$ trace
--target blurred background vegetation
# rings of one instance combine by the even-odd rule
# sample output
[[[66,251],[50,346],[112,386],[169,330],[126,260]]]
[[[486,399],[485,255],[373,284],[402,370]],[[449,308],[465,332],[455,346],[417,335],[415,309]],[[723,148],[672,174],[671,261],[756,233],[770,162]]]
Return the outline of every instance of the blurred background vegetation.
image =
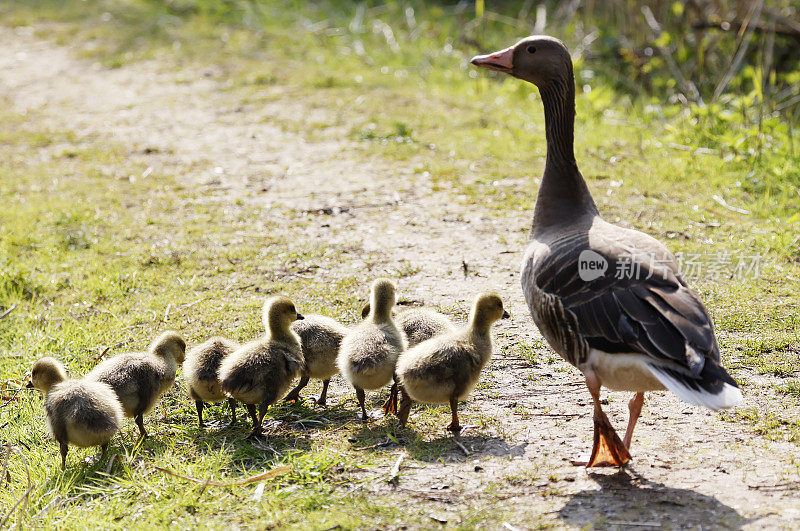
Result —
[[[595,1],[475,0],[450,1],[252,0],[28,0],[24,2],[0,2],[0,23],[32,28],[43,37],[71,46],[84,56],[111,68],[152,59],[162,67],[205,71],[233,89],[249,91],[252,105],[285,96],[287,89],[310,109],[316,106],[334,111],[328,123],[280,123],[311,138],[344,132],[371,150],[405,161],[422,156],[431,178],[442,186],[460,188],[467,202],[490,204],[491,208],[529,210],[535,197],[527,183],[534,181],[544,156],[538,94],[529,85],[496,73],[480,72],[469,64],[471,55],[497,50],[530,33],[547,33],[563,39],[572,51],[578,88],[576,149],[586,177],[602,181],[612,175],[624,177],[626,185],[602,206],[612,219],[634,204],[645,204],[650,219],[638,223],[665,223],[667,233],[687,233],[684,221],[693,218],[707,235],[736,249],[768,254],[783,263],[800,264],[800,151],[796,132],[800,118],[800,4],[794,0]],[[673,242],[674,251],[693,251],[702,237]]]
[[[590,86],[601,83],[637,98],[688,105],[714,110],[730,109],[755,122],[780,116],[795,124],[800,116],[800,4],[793,0],[693,0],[689,1],[591,0],[546,0],[376,1],[320,0],[315,2],[252,0],[170,0],[76,1],[30,0],[23,3],[3,3],[2,12],[13,14],[47,13],[66,20],[87,17],[87,6],[99,16],[95,24],[120,30],[120,21],[127,27],[119,34],[121,49],[131,54],[152,44],[152,40],[170,44],[180,42],[185,24],[203,22],[251,32],[251,47],[282,36],[298,42],[304,34],[314,36],[320,46],[333,47],[330,51],[359,57],[365,67],[373,67],[388,54],[401,56],[421,76],[437,65],[437,51],[449,44],[449,51],[466,56],[492,48],[497,42],[536,33],[550,33],[568,42],[578,62],[578,83]],[[417,53],[427,47],[429,53]]]
[[[689,119],[701,136],[676,137],[676,142],[759,157],[765,149],[796,154],[794,130],[800,118],[800,4],[794,0],[693,0],[689,1],[585,0],[545,1],[526,0],[380,1],[319,0],[314,2],[251,0],[32,0],[0,3],[0,14],[7,23],[29,24],[34,18],[79,23],[91,35],[116,43],[116,53],[97,52],[111,66],[158,53],[223,61],[249,54],[251,59],[269,61],[279,54],[298,69],[293,72],[267,71],[255,81],[263,84],[307,78],[319,89],[356,82],[368,85],[415,83],[427,89],[464,82],[456,77],[477,76],[466,62],[473,53],[490,51],[531,33],[549,33],[567,42],[574,54],[578,87],[600,108],[613,102],[626,107],[631,101],[661,120],[678,114]],[[454,57],[466,73],[452,69]],[[211,38],[217,45],[209,50],[207,41],[197,37]]]

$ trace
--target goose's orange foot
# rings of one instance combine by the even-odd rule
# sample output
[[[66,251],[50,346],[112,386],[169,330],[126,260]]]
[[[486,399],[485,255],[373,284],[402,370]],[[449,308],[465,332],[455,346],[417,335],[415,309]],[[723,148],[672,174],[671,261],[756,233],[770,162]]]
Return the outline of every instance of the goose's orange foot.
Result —
[[[613,466],[620,467],[625,465],[631,458],[629,451],[625,445],[618,436],[605,415],[600,419],[596,419],[594,427],[594,443],[591,455],[585,465],[586,467],[605,466]],[[584,462],[573,462],[576,464],[584,464]]]

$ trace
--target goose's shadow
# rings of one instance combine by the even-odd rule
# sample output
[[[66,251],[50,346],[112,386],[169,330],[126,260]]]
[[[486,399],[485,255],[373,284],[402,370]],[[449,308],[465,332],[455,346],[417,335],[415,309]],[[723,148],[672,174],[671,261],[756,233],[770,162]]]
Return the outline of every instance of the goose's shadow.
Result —
[[[713,497],[690,490],[668,487],[663,484],[649,480],[637,473],[633,467],[629,467],[611,474],[589,472],[589,477],[599,485],[600,489],[587,489],[574,494],[558,512],[558,517],[571,526],[610,529],[644,526],[677,528],[692,527],[738,529],[755,520],[743,517],[735,510]]]

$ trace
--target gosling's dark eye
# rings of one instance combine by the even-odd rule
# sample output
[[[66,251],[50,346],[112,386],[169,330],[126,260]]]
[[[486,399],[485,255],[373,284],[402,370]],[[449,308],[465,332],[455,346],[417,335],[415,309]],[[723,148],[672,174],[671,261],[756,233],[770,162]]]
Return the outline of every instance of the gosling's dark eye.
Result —
[[[531,54],[534,54],[536,51],[536,47],[531,45],[527,47],[527,52]]]

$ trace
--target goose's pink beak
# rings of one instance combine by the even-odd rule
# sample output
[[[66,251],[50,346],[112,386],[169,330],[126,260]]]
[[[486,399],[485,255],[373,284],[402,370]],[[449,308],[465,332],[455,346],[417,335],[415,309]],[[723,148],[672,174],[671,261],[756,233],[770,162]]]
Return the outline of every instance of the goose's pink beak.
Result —
[[[476,66],[499,71],[506,73],[510,73],[513,68],[513,59],[514,47],[510,47],[503,50],[490,54],[476,56],[471,59],[471,63]]]

